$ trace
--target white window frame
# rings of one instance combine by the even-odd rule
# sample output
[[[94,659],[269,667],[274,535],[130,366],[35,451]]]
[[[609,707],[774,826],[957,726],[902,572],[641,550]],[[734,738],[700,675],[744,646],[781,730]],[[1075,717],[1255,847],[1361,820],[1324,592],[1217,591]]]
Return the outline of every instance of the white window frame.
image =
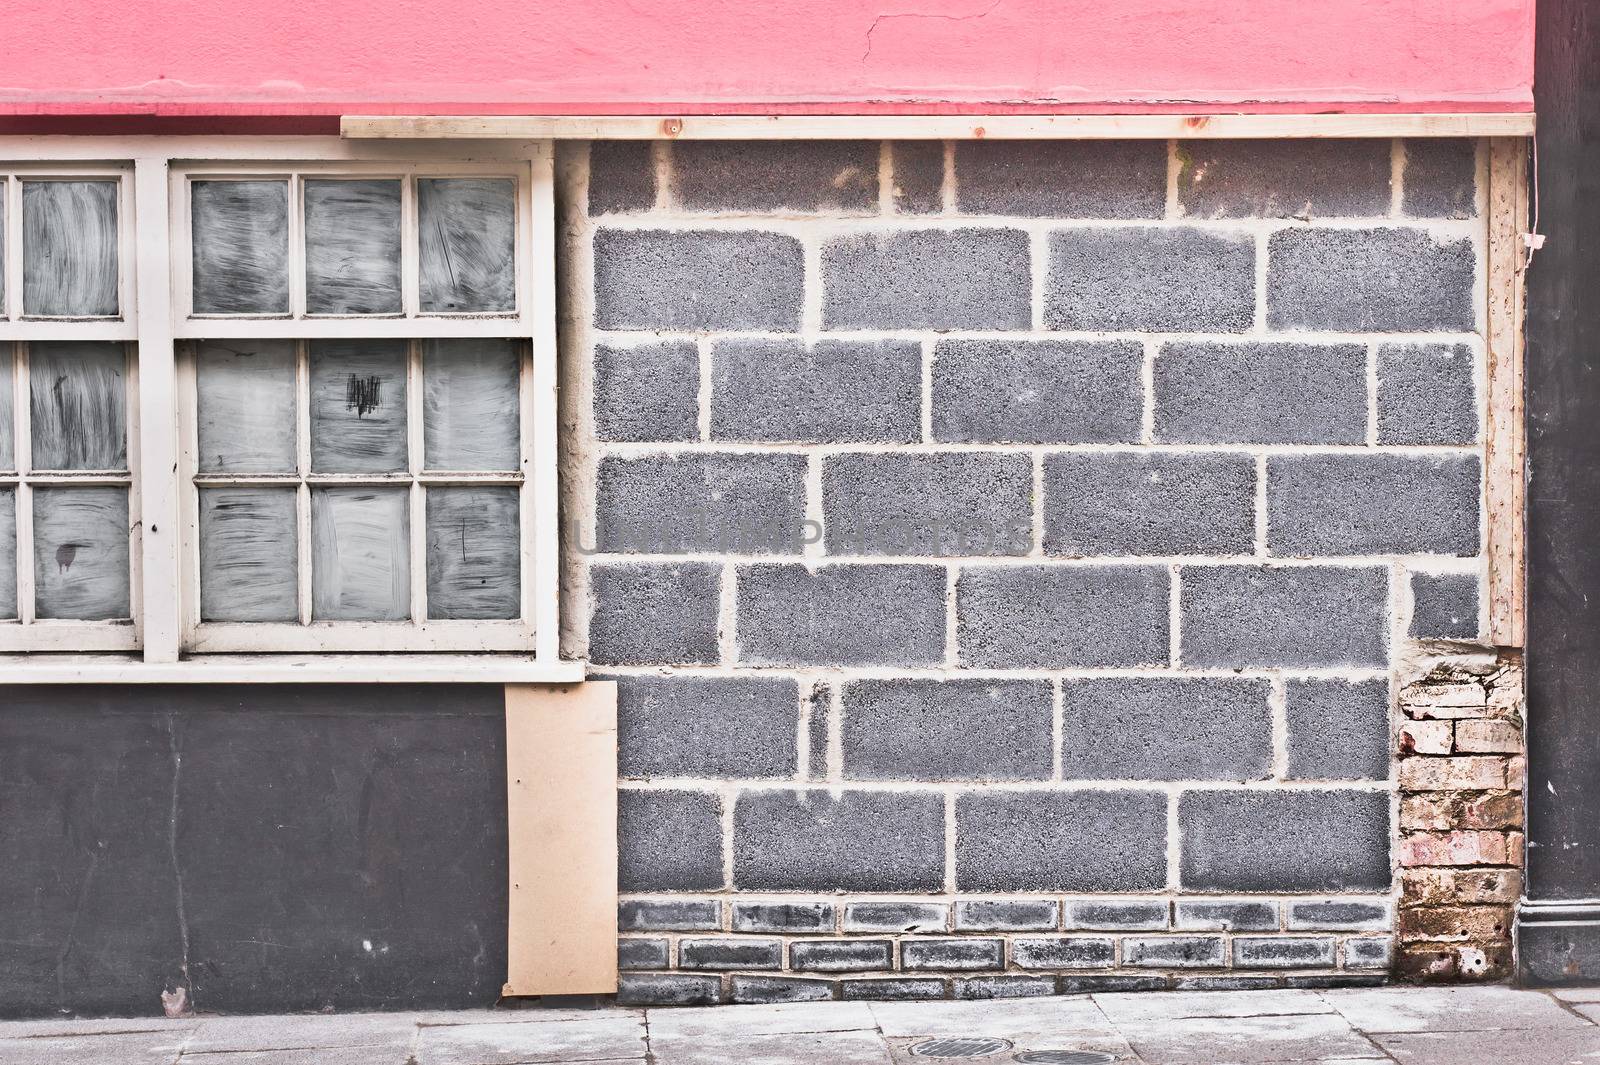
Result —
[[[59,339],[136,341],[138,354],[130,381],[130,502],[133,626],[102,622],[48,623],[55,632],[45,644],[10,646],[0,636],[0,678],[10,682],[473,681],[496,682],[568,682],[583,679],[584,663],[560,660],[553,153],[551,141],[360,142],[331,137],[46,137],[0,137],[0,174],[120,174],[124,183],[119,209],[122,257],[121,316],[114,319],[13,320],[20,308],[20,270],[7,270],[7,316],[0,319],[0,340]],[[181,351],[193,339],[285,338],[510,337],[524,344],[520,406],[523,423],[521,484],[523,617],[519,622],[435,621],[298,625],[198,623],[198,538],[193,461],[193,364]],[[509,314],[413,314],[417,256],[413,241],[403,242],[404,316],[223,317],[189,315],[188,181],[196,177],[300,173],[358,176],[463,176],[510,172],[517,174],[517,312]],[[291,278],[303,273],[304,247],[297,195],[291,201]],[[408,389],[408,432],[421,433],[420,391]],[[414,196],[406,182],[403,238],[415,234]],[[7,211],[6,244],[20,250],[20,214]],[[123,630],[115,647],[73,627]],[[426,535],[417,511],[423,492],[412,488],[412,538]],[[291,311],[303,309],[303,289],[291,282]],[[416,629],[395,651],[397,628]],[[18,184],[7,181],[6,196],[18,196]],[[413,567],[413,583],[427,579]]]

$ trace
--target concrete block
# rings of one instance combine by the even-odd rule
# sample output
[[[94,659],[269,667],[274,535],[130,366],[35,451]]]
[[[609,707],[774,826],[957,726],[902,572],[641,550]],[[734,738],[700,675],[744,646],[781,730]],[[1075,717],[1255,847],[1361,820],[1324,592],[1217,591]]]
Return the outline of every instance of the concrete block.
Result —
[[[669,968],[669,951],[667,939],[626,937],[618,940],[618,966],[621,971],[663,969]]]
[[[768,338],[737,338],[720,341],[712,347],[711,435],[713,439],[770,442],[792,441],[814,443],[867,442],[912,442],[921,439],[921,345],[911,341],[804,341]]]
[[[853,940],[834,939],[794,942],[790,948],[791,967],[797,971],[840,972],[862,972],[892,969],[892,943],[887,940]]]
[[[1267,468],[1268,542],[1271,553],[1299,557],[1370,554],[1441,554],[1469,556],[1479,552],[1480,462],[1476,455],[1447,456],[1384,454],[1307,454],[1269,457]]]
[[[1162,930],[1169,926],[1170,903],[1163,899],[1068,899],[1065,904],[1065,927],[1069,929],[1110,930]]]
[[[957,140],[955,162],[957,206],[962,213],[1063,218],[1160,218],[1165,211],[1167,156],[1165,143],[1157,140],[1129,141],[1079,140]]]
[[[1256,931],[1277,930],[1279,926],[1278,905],[1273,902],[1242,899],[1224,900],[1181,900],[1176,903],[1176,928],[1199,931]]]
[[[1154,434],[1157,441],[1185,443],[1360,444],[1366,441],[1367,421],[1366,349],[1364,345],[1263,342],[1237,344],[1197,341],[1164,345],[1154,364]]]
[[[1393,919],[1392,908],[1387,900],[1331,899],[1327,900],[1291,900],[1288,905],[1288,927],[1293,930],[1336,931],[1378,931],[1390,929]]]
[[[1392,750],[1388,682],[1381,680],[1351,682],[1335,679],[1288,680],[1286,699],[1288,770],[1289,779],[1364,780],[1386,779],[1389,775]]]
[[[960,1000],[983,1000],[1037,998],[1051,996],[1056,993],[1055,980],[1049,977],[1034,977],[1018,975],[996,975],[989,976],[956,978],[953,982],[953,998]]]
[[[1475,573],[1445,573],[1435,574],[1412,572],[1410,579],[1413,603],[1413,612],[1409,632],[1413,637],[1438,639],[1473,640],[1479,636],[1479,576]]]
[[[621,789],[618,793],[619,868],[618,887],[623,892],[709,890],[724,886],[721,805],[716,794],[694,791]]]
[[[877,141],[811,140],[755,140],[713,141],[683,140],[671,146],[673,168],[672,193],[678,204],[687,210],[726,213],[791,212],[863,213],[877,209],[879,148]]]
[[[701,452],[633,458],[606,456],[599,463],[596,505],[597,548],[602,552],[784,554],[799,554],[804,540],[806,459],[800,455]]]
[[[1110,968],[1114,962],[1114,943],[1110,938],[1082,937],[1018,937],[1012,940],[1013,961],[1018,968],[1034,970]]]
[[[1285,668],[1382,667],[1387,661],[1388,579],[1383,568],[1215,566],[1181,569],[1181,659],[1184,665],[1207,668],[1281,667]]]
[[[823,326],[831,330],[866,329],[1027,329],[1031,323],[1031,272],[1027,234],[1020,231],[987,228],[859,233],[833,239],[822,248]]]
[[[620,977],[617,995],[617,1006],[704,1006],[717,1004],[721,999],[721,980],[714,976],[667,974],[625,974]]]
[[[690,342],[666,342],[626,347],[597,344],[594,350],[594,417],[596,438],[607,441],[685,441],[698,439],[698,394],[700,373],[697,347]]]
[[[717,623],[720,589],[720,568],[711,564],[686,562],[667,564],[623,563],[592,564],[589,571],[592,600],[588,645],[588,660],[597,665],[714,663],[718,661]]]
[[[1132,341],[966,340],[943,340],[936,345],[932,373],[932,421],[934,438],[941,441],[1043,443],[1105,443],[1136,442],[1141,434],[1143,345]]]
[[[1058,927],[1060,920],[1060,907],[1057,901],[1043,899],[1016,899],[1012,900],[960,900],[955,905],[955,922],[957,931],[1025,931],[1052,930]]]
[[[1122,964],[1127,967],[1179,968],[1220,968],[1226,964],[1227,954],[1222,937],[1202,936],[1164,936],[1147,938],[1125,938],[1122,944]]]
[[[1254,791],[1193,791],[1182,794],[1178,808],[1182,848],[1181,881],[1185,890],[1267,892],[1384,891],[1390,889],[1390,795],[1384,791],[1331,790],[1276,792]]]
[[[930,665],[943,661],[945,636],[945,573],[942,567],[926,565],[862,564],[821,566],[812,571],[801,565],[758,564],[739,568],[737,624],[740,661],[760,665]]]
[[[1432,445],[1473,444],[1479,439],[1479,417],[1475,357],[1472,347],[1464,344],[1420,344],[1416,345],[1385,345],[1379,349],[1377,407],[1378,443],[1400,445]]]
[[[1159,665],[1168,662],[1168,574],[1165,568],[1127,565],[1054,567],[1020,566],[969,568],[961,572],[957,586],[958,641],[962,665],[977,668],[1001,668]]]
[[[1286,969],[1293,968],[1332,968],[1335,963],[1335,941],[1330,937],[1237,937],[1232,942],[1233,964],[1240,968]]]
[[[833,931],[835,917],[834,906],[829,903],[795,902],[738,902],[733,904],[731,928],[736,932],[747,932],[785,934],[827,931]]]
[[[1044,792],[973,791],[957,796],[956,880],[958,890],[977,892],[1120,892],[1159,889],[1166,881],[1166,795],[1156,791],[1060,791]]]
[[[1068,779],[1107,780],[1258,780],[1270,777],[1272,768],[1272,722],[1268,706],[1269,684],[1264,680],[1217,678],[1150,679],[1146,677],[1063,681],[1062,775]]]
[[[1418,138],[1404,141],[1405,163],[1402,177],[1404,214],[1415,217],[1470,218],[1476,216],[1476,141],[1464,138]]]
[[[1251,455],[1219,453],[1167,453],[1146,451],[1109,453],[1070,452],[1047,455],[1044,461],[1044,550],[1050,554],[1077,557],[1111,555],[1169,556],[1187,554],[1220,555],[1251,553],[1254,546],[1256,463]]]
[[[835,986],[832,981],[781,977],[765,977],[736,975],[730,978],[730,1002],[738,1004],[767,1005],[787,1003],[826,1001],[836,998]]]
[[[1065,995],[1157,991],[1170,989],[1170,978],[1162,975],[1137,976],[1133,975],[1084,975],[1080,976],[1061,976],[1058,980],[1059,993]]]
[[[668,330],[793,331],[799,329],[804,281],[803,252],[799,241],[789,235],[758,231],[674,231],[601,229],[593,235],[595,326],[611,330]]]
[[[1192,140],[1179,142],[1178,201],[1186,215],[1205,218],[1297,218],[1388,215],[1391,202],[1391,141],[1383,139]]]
[[[1392,963],[1393,949],[1393,941],[1391,937],[1349,938],[1344,943],[1344,966],[1349,969],[1372,969],[1387,970]]]
[[[841,981],[842,998],[848,1001],[918,1001],[939,1000],[947,997],[945,982],[937,978],[873,978]]]
[[[988,453],[899,454],[873,453],[827,456],[823,461],[822,483],[826,550],[831,554],[950,555],[1020,555],[1032,548],[1032,462],[1028,456]]]
[[[729,779],[791,777],[797,765],[796,739],[799,688],[793,679],[776,677],[618,676],[619,773],[623,778],[690,777]]]
[[[592,216],[616,212],[648,211],[655,205],[657,186],[651,143],[647,141],[594,141],[589,146],[588,213]]]
[[[940,212],[943,208],[943,187],[945,176],[945,147],[942,141],[895,141],[891,145],[892,187],[891,195],[896,212],[904,214],[927,214]]]
[[[719,929],[721,925],[721,905],[715,901],[683,900],[622,900],[619,904],[618,928],[623,931],[698,931]]]
[[[754,891],[881,892],[940,891],[944,877],[944,804],[941,795],[931,792],[878,792],[844,791],[836,797],[825,789],[744,792],[736,801],[733,818],[734,880],[738,889]]]
[[[1048,279],[1046,283],[1044,319],[1048,328],[1070,330],[1136,330],[1156,332],[1241,332],[1254,322],[1255,287],[1254,244],[1247,236],[1181,228],[1089,228],[1058,231],[1050,235]]]
[[[947,931],[950,923],[950,906],[942,903],[920,903],[889,901],[869,901],[848,904],[845,909],[844,930],[848,933],[905,933],[939,931]]]
[[[686,970],[757,970],[782,968],[782,940],[737,937],[683,938],[679,943],[679,967]]]
[[[1004,968],[1004,941],[996,938],[962,938],[935,940],[904,939],[900,943],[901,967],[907,971],[955,971],[996,970]]]
[[[1269,328],[1370,332],[1471,331],[1475,324],[1475,256],[1470,239],[1440,241],[1424,229],[1384,228],[1366,229],[1284,229],[1270,237],[1267,304]]]
[[[843,688],[842,744],[846,779],[939,781],[1048,779],[1052,771],[1053,696],[1049,681],[877,679],[850,682]]]

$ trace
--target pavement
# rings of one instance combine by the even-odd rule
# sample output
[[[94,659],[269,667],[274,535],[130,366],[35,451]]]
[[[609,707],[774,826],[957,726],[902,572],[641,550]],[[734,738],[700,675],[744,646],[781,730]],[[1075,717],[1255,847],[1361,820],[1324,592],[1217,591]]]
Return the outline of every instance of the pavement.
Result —
[[[1556,1065],[1600,1063],[1600,988],[1548,992],[1487,987],[1124,993],[1028,1000],[894,1003],[836,1002],[684,1009],[548,1008],[446,1012],[99,1020],[37,1020],[0,1023],[0,1065],[528,1065],[534,1063],[604,1065],[935,1065],[949,1063],[1068,1065],[1219,1065],[1273,1063],[1448,1065]]]

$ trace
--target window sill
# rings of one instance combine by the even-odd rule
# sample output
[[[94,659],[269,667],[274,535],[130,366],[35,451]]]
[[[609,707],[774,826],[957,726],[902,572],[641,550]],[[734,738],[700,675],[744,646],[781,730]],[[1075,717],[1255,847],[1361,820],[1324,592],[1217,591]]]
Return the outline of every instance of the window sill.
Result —
[[[541,662],[522,657],[486,655],[203,655],[171,663],[148,663],[135,657],[108,655],[34,655],[0,655],[0,684],[361,683],[485,683],[508,684],[573,683],[585,680],[586,663],[579,661]]]

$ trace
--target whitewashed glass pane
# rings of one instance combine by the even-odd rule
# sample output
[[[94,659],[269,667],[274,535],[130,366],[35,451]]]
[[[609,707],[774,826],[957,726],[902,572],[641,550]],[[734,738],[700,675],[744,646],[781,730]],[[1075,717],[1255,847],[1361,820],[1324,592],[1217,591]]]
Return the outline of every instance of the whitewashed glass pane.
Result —
[[[198,465],[201,472],[293,474],[296,470],[296,367],[294,342],[287,340],[203,341],[197,351]]]
[[[314,620],[375,621],[403,620],[409,618],[409,490],[402,488],[339,488],[314,489],[312,496],[312,575]]]
[[[31,398],[32,465],[35,470],[125,470],[127,466],[126,395],[125,379],[126,361],[124,346],[115,342],[53,342],[36,342],[29,345],[29,379]]]
[[[230,487],[200,490],[200,609],[202,621],[235,622],[290,622],[298,620],[295,489]]]
[[[25,314],[44,316],[115,316],[118,312],[118,182],[102,180],[22,182],[23,238],[23,307]]]
[[[0,470],[15,470],[15,445],[14,384],[14,358],[12,345],[0,343]]]
[[[515,223],[514,182],[504,179],[419,179],[417,185],[420,238],[420,307],[425,312],[507,312],[515,310]]]
[[[286,314],[289,310],[288,245],[288,182],[276,180],[196,181],[191,185],[193,308],[195,314]]]
[[[427,533],[426,537],[428,617],[443,619],[512,619],[520,615],[519,489],[509,486],[429,488],[426,495]]]
[[[35,608],[37,617],[44,619],[108,620],[131,618],[129,557],[128,490],[122,487],[91,487],[77,488],[37,487],[33,494]]]
[[[16,530],[15,489],[9,488],[0,491],[0,619],[13,620],[19,616],[16,596],[17,584],[16,552],[17,546]]]
[[[426,468],[433,470],[468,471],[514,471],[519,467],[520,441],[519,365],[516,343],[507,339],[432,339],[424,345],[424,448]]]
[[[304,183],[307,307],[310,314],[393,314],[402,311],[400,280],[401,260],[400,212],[401,186],[399,180],[308,180]]]
[[[9,202],[8,188],[6,179],[0,178],[0,316],[7,314],[6,301],[6,256],[4,252],[7,246],[5,239],[6,228],[8,224],[7,213],[7,206]]]
[[[391,340],[314,341],[310,350],[311,378],[311,454],[313,471],[320,473],[369,473],[407,470],[406,372],[407,342]]]

